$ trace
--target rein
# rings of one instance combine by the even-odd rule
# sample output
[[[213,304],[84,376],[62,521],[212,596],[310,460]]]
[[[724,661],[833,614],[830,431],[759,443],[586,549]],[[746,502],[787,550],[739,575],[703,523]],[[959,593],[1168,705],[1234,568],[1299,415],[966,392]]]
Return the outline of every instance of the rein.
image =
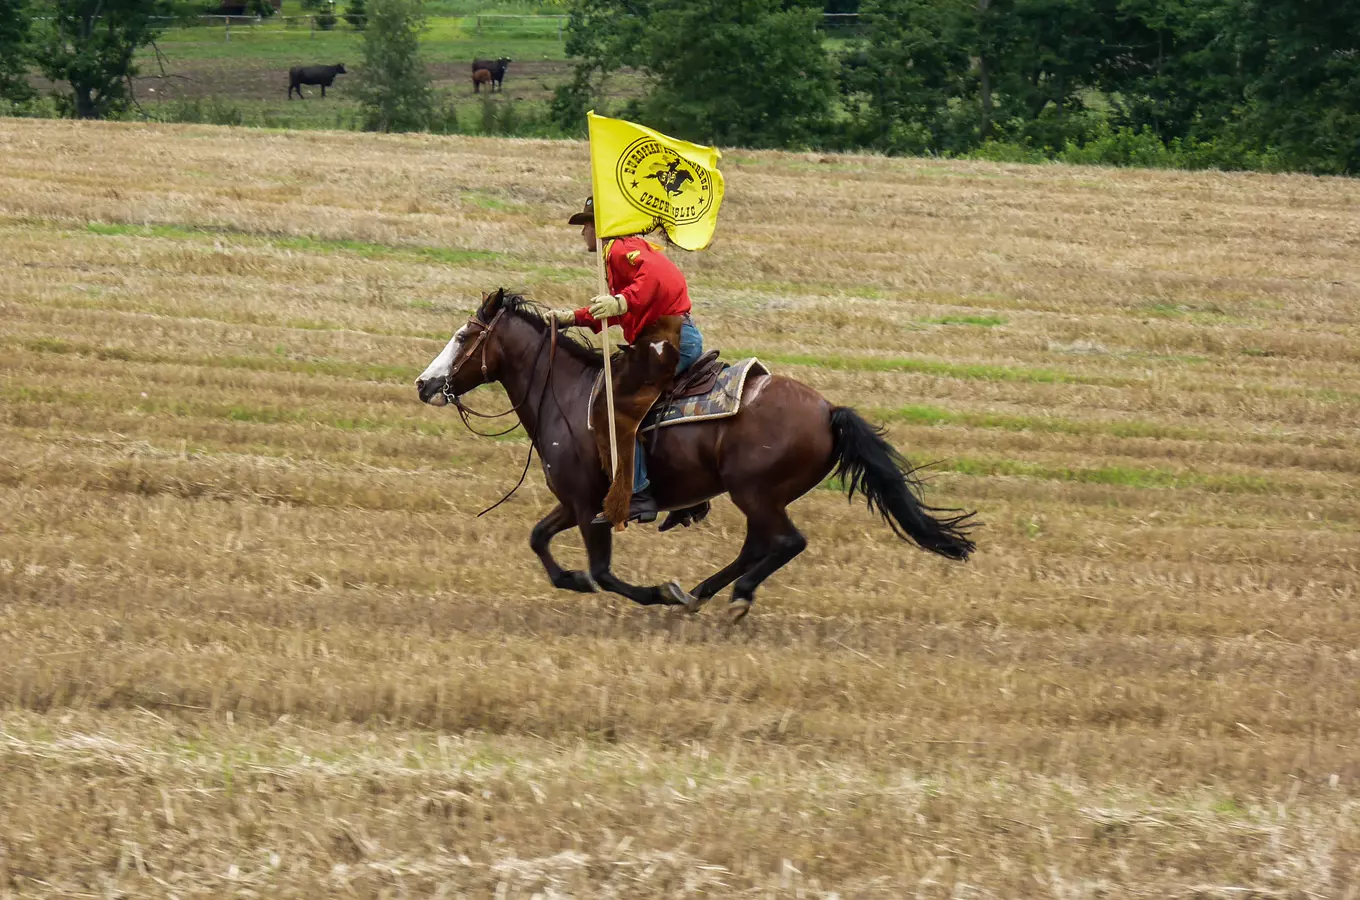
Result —
[[[521,424],[517,422],[502,432],[488,433],[477,432],[471,423],[471,418],[498,419],[516,412],[528,399],[527,392],[524,399],[504,412],[492,414],[481,413],[464,405],[460,396],[454,394],[451,389],[453,377],[481,346],[481,372],[485,384],[488,373],[486,358],[486,339],[506,312],[503,306],[488,324],[484,324],[474,315],[468,322],[481,326],[467,354],[451,368],[441,393],[456,408],[465,427],[473,434],[484,437],[498,437],[509,433]],[[520,479],[500,500],[477,514],[479,518],[507,501],[522,485],[526,479],[536,445],[532,437]],[[557,346],[557,327],[549,324],[549,339],[548,370],[539,400],[540,409],[553,379],[553,367]],[[531,379],[536,372],[541,353],[536,356]]]

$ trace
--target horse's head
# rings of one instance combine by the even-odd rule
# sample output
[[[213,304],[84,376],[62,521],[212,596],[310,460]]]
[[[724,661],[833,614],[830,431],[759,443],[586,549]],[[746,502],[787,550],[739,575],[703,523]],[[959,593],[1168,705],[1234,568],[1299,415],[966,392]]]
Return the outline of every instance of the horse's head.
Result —
[[[441,406],[481,385],[497,380],[502,353],[500,346],[493,333],[504,309],[505,292],[503,288],[484,296],[477,312],[459,329],[415,382],[421,401],[436,406]]]

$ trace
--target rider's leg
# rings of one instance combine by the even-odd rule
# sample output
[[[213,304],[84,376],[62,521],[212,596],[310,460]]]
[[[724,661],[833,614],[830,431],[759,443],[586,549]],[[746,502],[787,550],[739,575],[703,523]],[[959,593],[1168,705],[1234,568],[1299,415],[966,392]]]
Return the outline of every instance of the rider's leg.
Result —
[[[703,340],[702,335],[690,316],[686,315],[683,320],[680,331],[678,348],[680,352],[680,357],[677,367],[677,373],[685,371],[703,354]],[[681,525],[687,527],[693,522],[702,521],[708,514],[710,506],[707,500],[690,507],[670,512],[659,530],[666,531]]]
[[[687,315],[683,320],[680,330],[678,347],[680,356],[676,369],[676,374],[683,372],[691,366],[703,353],[702,335]],[[634,475],[633,488],[635,505],[640,499],[644,504],[649,503],[655,508],[651,500],[645,455],[643,444],[639,440],[635,443],[634,460]]]
[[[701,333],[690,317],[686,316],[681,325],[678,348],[680,352],[680,357],[677,366],[677,374],[686,370],[703,354],[703,339]]]
[[[633,487],[634,493],[641,493],[647,490],[650,485],[642,442],[638,438],[635,442],[634,451],[634,466]]]

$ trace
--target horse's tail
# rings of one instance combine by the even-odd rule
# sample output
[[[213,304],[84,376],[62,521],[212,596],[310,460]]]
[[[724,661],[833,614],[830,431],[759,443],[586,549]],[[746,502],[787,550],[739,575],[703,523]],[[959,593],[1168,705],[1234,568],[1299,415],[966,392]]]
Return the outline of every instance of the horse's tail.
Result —
[[[913,467],[886,439],[883,429],[873,426],[850,407],[834,407],[831,412],[831,426],[834,438],[835,475],[843,482],[848,498],[852,500],[857,491],[864,495],[871,511],[876,509],[897,535],[904,540],[910,539],[924,549],[952,559],[966,560],[976,547],[968,535],[975,512],[927,506],[921,498],[922,487]]]

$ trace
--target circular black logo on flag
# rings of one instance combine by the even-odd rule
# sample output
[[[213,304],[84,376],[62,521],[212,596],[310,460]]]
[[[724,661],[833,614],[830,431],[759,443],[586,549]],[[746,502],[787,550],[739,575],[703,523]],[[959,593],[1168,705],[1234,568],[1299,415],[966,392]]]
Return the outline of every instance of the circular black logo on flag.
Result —
[[[707,170],[691,163],[653,138],[645,137],[633,141],[621,155],[616,166],[616,179],[621,192],[635,208],[667,223],[685,225],[700,221],[711,209],[714,199],[712,178]]]

